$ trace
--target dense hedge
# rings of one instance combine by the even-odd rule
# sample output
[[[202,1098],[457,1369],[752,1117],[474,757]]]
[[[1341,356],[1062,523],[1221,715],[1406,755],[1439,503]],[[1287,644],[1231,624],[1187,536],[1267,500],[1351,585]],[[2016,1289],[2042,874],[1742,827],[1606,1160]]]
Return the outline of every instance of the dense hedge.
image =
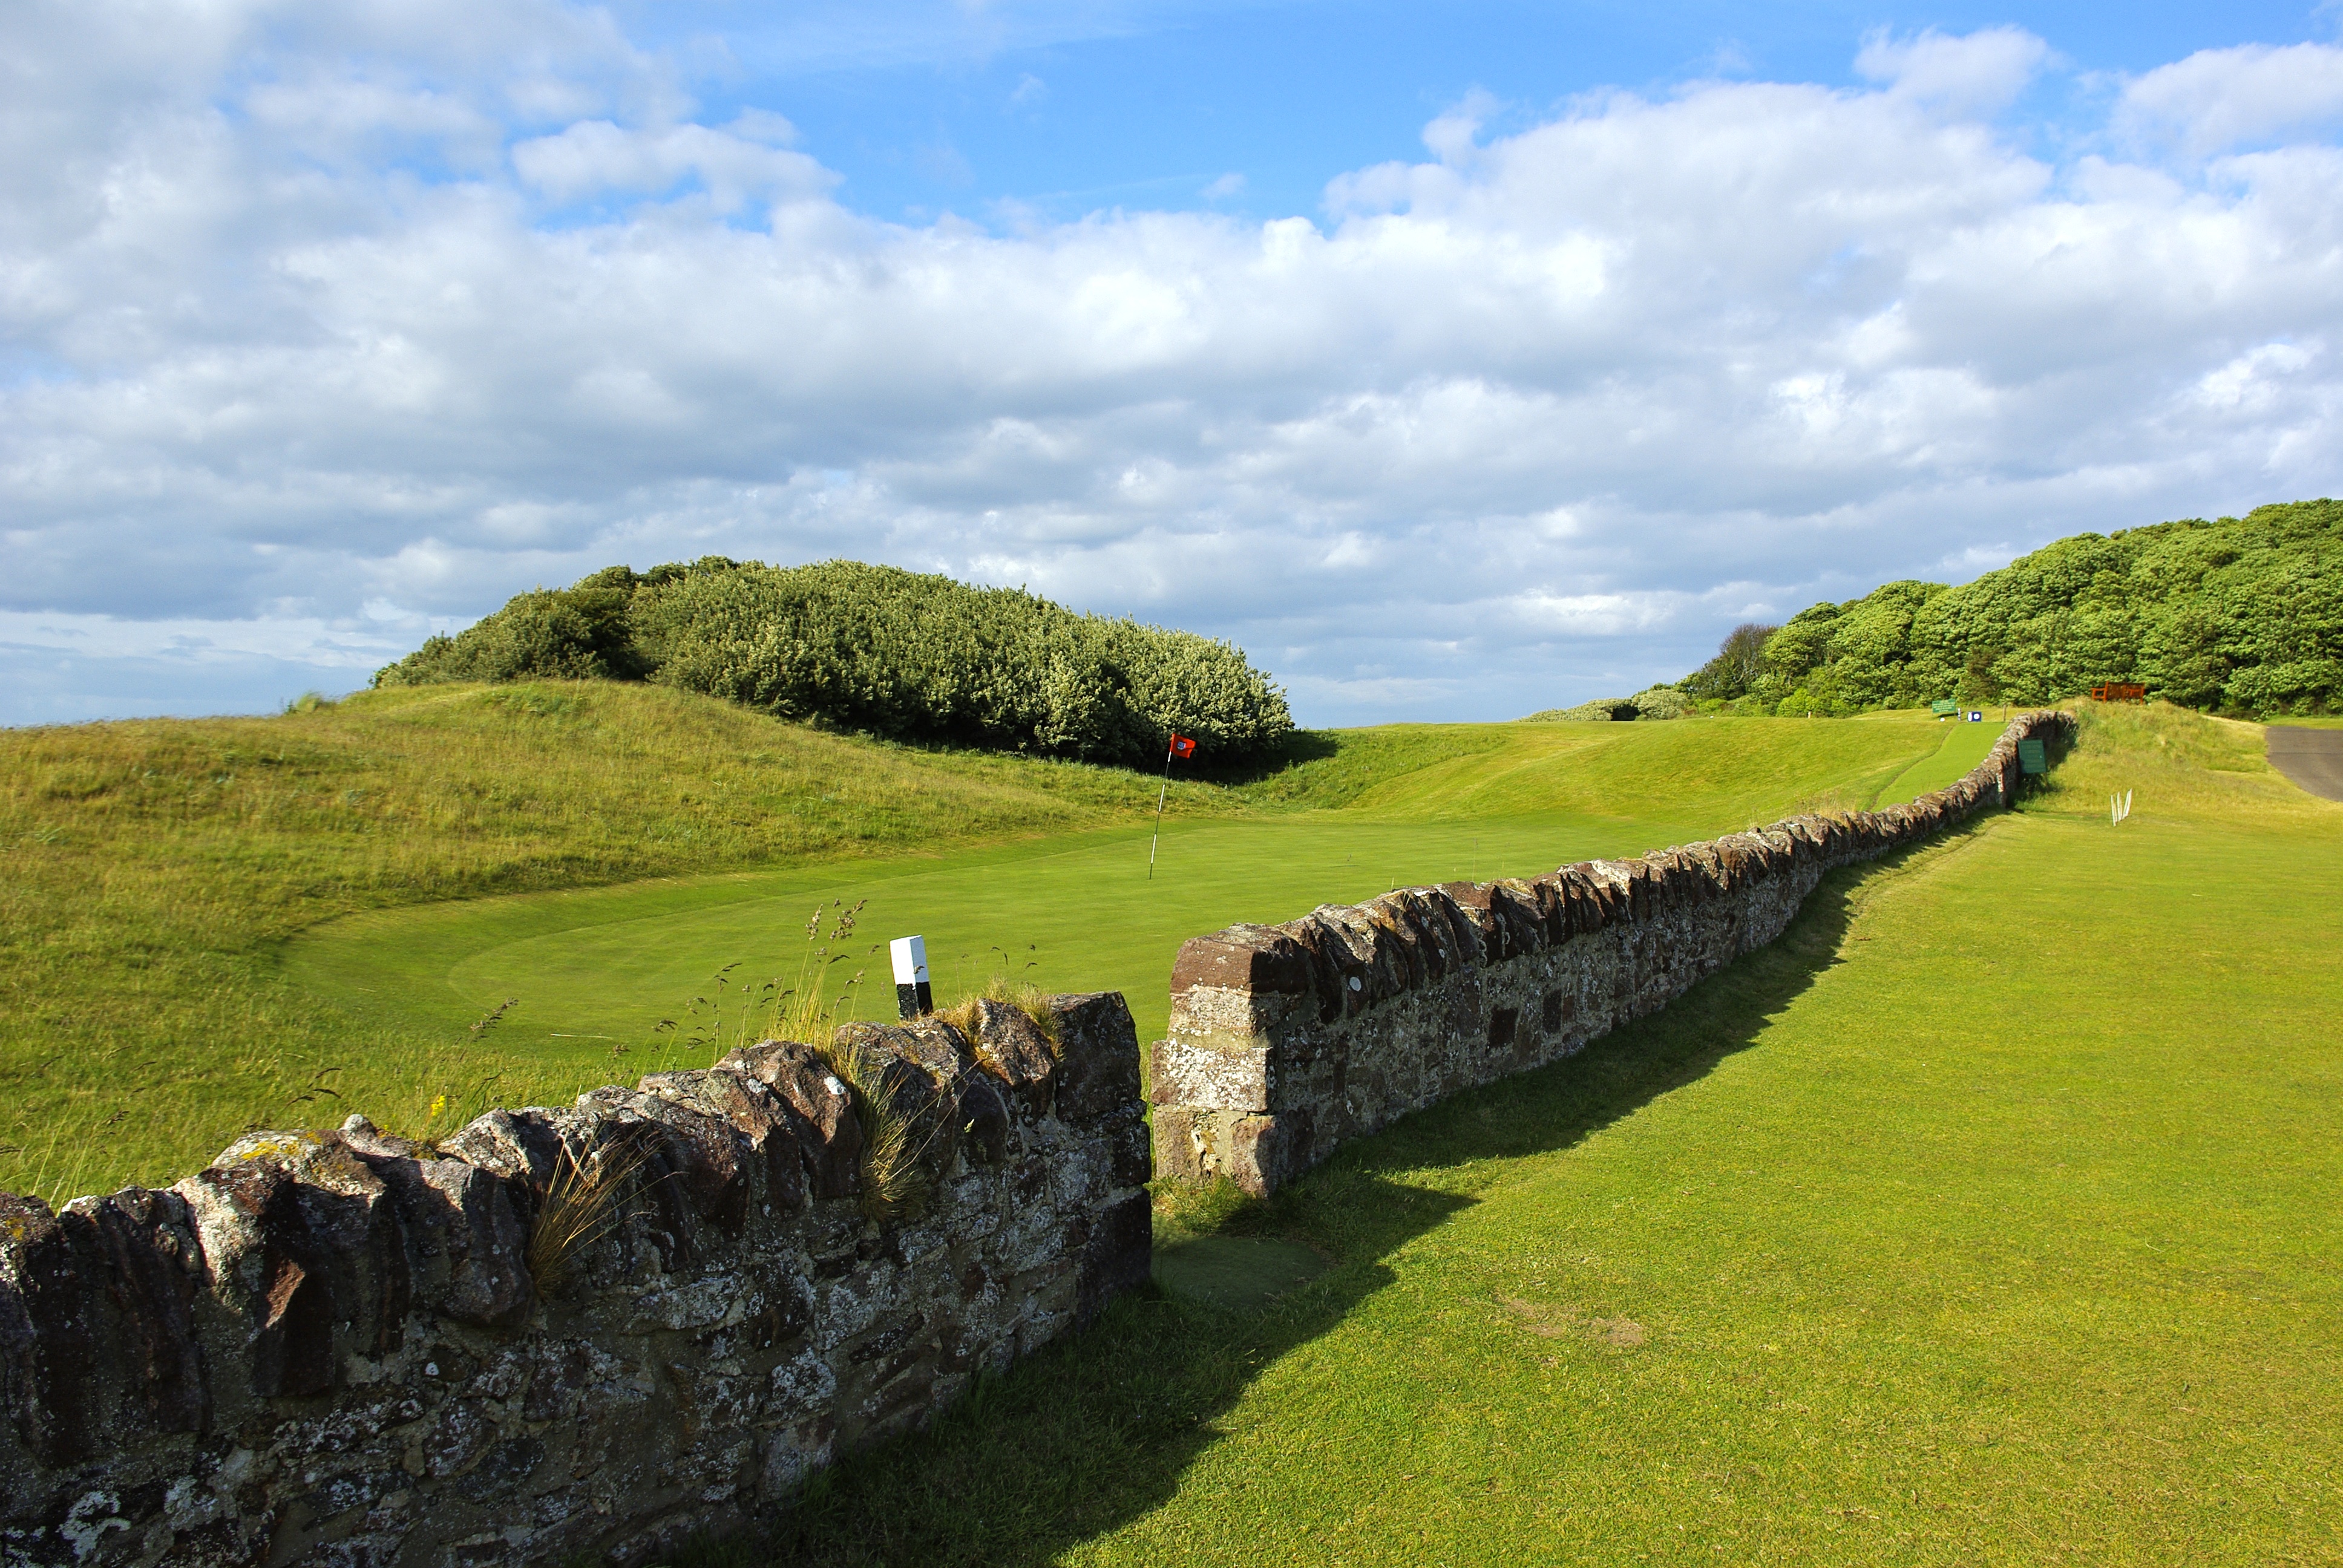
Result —
[[[1756,669],[1727,650],[1681,685],[1710,705],[1789,714],[1846,713],[1955,698],[1966,703],[2038,703],[2085,691],[2102,681],[2140,682],[2154,695],[2188,707],[2268,717],[2343,708],[2343,503],[2323,500],[2263,507],[2245,518],[2185,521],[2063,539],[1959,588],[1912,581],[1891,582],[1861,599],[1811,607],[1769,635]]]
[[[623,566],[603,569],[568,589],[528,592],[455,638],[438,637],[375,677],[376,686],[549,677],[649,679],[796,718],[888,736],[1140,765],[1161,762],[1171,729],[1198,739],[1207,763],[1241,764],[1267,759],[1293,729],[1282,693],[1233,646],[1187,633],[1073,612],[1020,589],[981,589],[940,577],[842,560],[789,569],[713,558],[637,573]]]
[[[1556,721],[1597,722],[1667,719],[1683,717],[1694,710],[1694,705],[1676,686],[1658,683],[1629,697],[1596,699],[1565,709],[1549,709],[1527,715],[1523,722]]]

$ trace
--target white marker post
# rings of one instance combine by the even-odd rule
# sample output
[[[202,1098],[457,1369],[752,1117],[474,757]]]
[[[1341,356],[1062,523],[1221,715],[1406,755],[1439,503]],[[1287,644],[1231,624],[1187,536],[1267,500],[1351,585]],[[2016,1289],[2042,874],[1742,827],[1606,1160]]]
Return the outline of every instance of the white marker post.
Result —
[[[923,937],[916,935],[891,940],[890,950],[900,1019],[909,1020],[932,1013],[932,999]]]

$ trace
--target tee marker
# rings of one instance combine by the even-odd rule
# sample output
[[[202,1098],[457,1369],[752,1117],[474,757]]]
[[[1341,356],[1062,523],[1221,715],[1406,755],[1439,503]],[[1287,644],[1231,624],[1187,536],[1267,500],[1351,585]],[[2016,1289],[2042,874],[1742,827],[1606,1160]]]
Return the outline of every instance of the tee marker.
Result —
[[[915,935],[891,940],[890,952],[900,1018],[907,1021],[932,1012],[932,999],[923,937]]]

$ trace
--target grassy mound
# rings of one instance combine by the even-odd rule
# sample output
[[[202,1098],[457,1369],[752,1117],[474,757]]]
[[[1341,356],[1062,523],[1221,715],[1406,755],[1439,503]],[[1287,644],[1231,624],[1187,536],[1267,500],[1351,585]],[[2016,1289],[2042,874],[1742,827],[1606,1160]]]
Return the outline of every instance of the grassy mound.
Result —
[[[129,1178],[165,1181],[203,1161],[253,1120],[337,1121],[354,1099],[408,1120],[444,1096],[443,1118],[477,1101],[481,1080],[466,1030],[416,1034],[327,1007],[278,974],[277,949],[291,933],[347,912],[532,889],[568,888],[721,867],[870,854],[1138,821],[1155,803],[1152,783],[1114,769],[972,754],[924,753],[821,733],[706,699],[651,687],[549,682],[376,692],[274,719],[149,721],[0,731],[0,840],[12,848],[0,894],[0,1189],[79,1191]]]

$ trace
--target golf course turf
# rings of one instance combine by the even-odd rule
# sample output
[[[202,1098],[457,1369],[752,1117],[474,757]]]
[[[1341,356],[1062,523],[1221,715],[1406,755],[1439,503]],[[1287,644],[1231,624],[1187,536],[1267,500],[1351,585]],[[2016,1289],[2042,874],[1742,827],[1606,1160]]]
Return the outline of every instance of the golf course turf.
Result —
[[[2328,1563],[2343,1555],[2343,1287],[2337,1279],[2343,1091],[2335,910],[2343,897],[2343,811],[2294,793],[2258,764],[2258,729],[2137,711],[2088,713],[2082,743],[2045,796],[1887,864],[1834,875],[1785,938],[1574,1060],[1451,1101],[1357,1144],[1269,1204],[1166,1195],[1158,1244],[1198,1230],[1301,1242],[1328,1261],[1317,1277],[1232,1311],[1226,1285],[1121,1302],[1098,1330],[1040,1358],[920,1439],[853,1462],[817,1487],[773,1541],[709,1549],[703,1562]],[[2107,822],[2105,792],[2127,782],[2141,804],[2120,828]]]
[[[912,859],[398,910],[340,920],[296,940],[285,952],[288,975],[353,1012],[400,1018],[420,1030],[459,1030],[507,997],[519,1001],[498,1024],[508,1039],[539,1039],[558,1052],[608,1058],[616,1073],[639,1054],[675,1055],[681,1031],[657,1029],[711,990],[716,970],[740,962],[725,984],[797,981],[813,910],[863,904],[855,939],[837,944],[831,994],[859,970],[870,970],[849,1016],[885,1017],[894,1006],[880,941],[915,930],[924,935],[939,995],[964,995],[999,973],[1054,990],[1122,990],[1146,1039],[1162,1032],[1171,956],[1183,939],[1240,920],[1271,920],[1409,884],[1534,873],[1589,856],[1627,854],[1730,829],[1719,779],[1693,781],[1671,768],[1683,798],[1664,813],[1651,799],[1619,802],[1620,813],[1553,809],[1574,747],[1557,756],[1495,726],[1458,727],[1469,742],[1493,732],[1505,746],[1404,769],[1340,808],[1174,824],[1149,876],[1147,829],[1112,829]],[[1851,735],[1859,744],[1788,776],[1780,793],[1730,802],[1767,820],[1844,768],[1876,774],[1864,804],[1904,801],[1972,769],[2000,731],[1987,725],[1929,728],[1906,722]],[[1746,788],[1751,765],[1801,749],[1795,728],[1761,720],[1764,728],[1693,737],[1716,748],[1743,743],[1730,783]],[[1650,752],[1665,734],[1589,726],[1607,752]],[[1920,751],[1906,768],[1879,763]]]
[[[2328,1563],[2343,1560],[2342,1053],[2336,1045],[2343,807],[2303,795],[2263,759],[2263,730],[2171,710],[2081,704],[2079,743],[2028,800],[1889,861],[1833,873],[1785,937],[1572,1060],[1453,1100],[1353,1145],[1265,1205],[1224,1190],[1158,1195],[1162,1288],[1118,1301],[1095,1327],[987,1382],[929,1431],[819,1475],[769,1538],[702,1544],[692,1563]],[[1122,985],[1160,1020],[1168,940],[1406,881],[1526,870],[1700,837],[1813,804],[1871,805],[1928,788],[1979,727],[1876,719],[1409,728],[1342,735],[1283,774],[1180,790],[1155,882],[1143,876],[1152,782],[1100,770],[877,749],[694,708],[668,693],[514,689],[246,723],[233,741],[317,759],[223,829],[215,756],[146,795],[67,745],[76,732],[25,733],[9,826],[34,872],[16,889],[13,988],[35,1011],[7,1038],[15,1088],[88,1145],[117,1097],[178,1116],[323,1121],[495,1078],[501,1100],[643,1071],[679,1031],[643,1035],[719,963],[759,959],[791,975],[812,902],[868,898],[859,939],[924,930],[943,986],[979,937],[1049,985]],[[351,788],[380,789],[422,824],[452,735],[481,747],[468,840],[347,829],[341,860],[316,842]],[[693,734],[709,762],[796,810],[796,849],[651,796]],[[839,784],[921,799],[863,840],[821,839],[820,797]],[[625,783],[551,821],[558,759]],[[120,1161],[157,1180],[206,1131],[165,1128]],[[680,827],[716,839],[718,873],[653,835]],[[796,758],[788,779],[725,760],[756,750]],[[330,1065],[343,1101],[296,1097]],[[381,736],[398,723],[414,762],[392,766]],[[2108,822],[2113,790],[2134,791],[2132,818]],[[482,1010],[524,997],[478,1036]]]
[[[821,732],[665,689],[599,682],[389,690],[275,718],[85,726],[0,733],[0,838],[15,846],[17,876],[0,890],[0,1188],[62,1198],[129,1181],[167,1184],[250,1126],[337,1121],[352,1110],[415,1134],[444,1132],[491,1103],[564,1102],[587,1087],[714,1059],[713,1030],[763,1028],[762,986],[799,980],[809,913],[866,904],[851,940],[831,942],[825,993],[867,970],[849,1013],[891,1010],[873,943],[919,930],[945,999],[1001,976],[1067,990],[1123,990],[1144,1031],[1163,1022],[1172,956],[1182,939],[1243,919],[1273,920],[1411,882],[1537,872],[1587,855],[1636,853],[1819,806],[1868,806],[1914,767],[1988,741],[1993,725],[1946,726],[1906,713],[1855,720],[1412,726],[1302,737],[1295,765],[1248,782],[1174,781],[1156,875],[1146,861],[1157,781],[1122,769],[889,746]]]

